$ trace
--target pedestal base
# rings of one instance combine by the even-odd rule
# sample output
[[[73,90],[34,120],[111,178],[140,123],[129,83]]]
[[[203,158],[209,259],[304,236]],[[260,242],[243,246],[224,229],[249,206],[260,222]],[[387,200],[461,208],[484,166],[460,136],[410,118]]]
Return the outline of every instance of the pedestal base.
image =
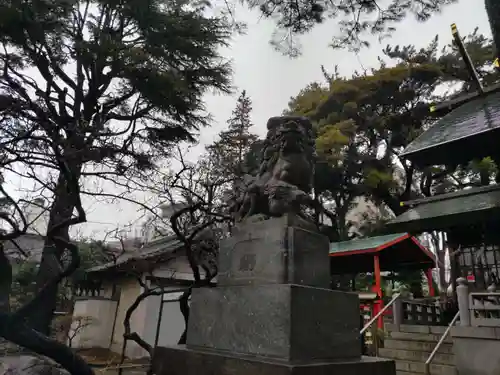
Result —
[[[357,358],[361,357],[360,338],[359,299],[357,294],[289,284],[271,284],[267,285],[233,286],[219,286],[215,288],[201,288],[193,290],[187,337],[187,347],[258,356],[273,357],[283,360],[335,360],[339,358]]]
[[[363,357],[359,359],[330,362],[317,361],[313,362],[290,362],[252,356],[238,356],[214,351],[189,349],[184,346],[174,347],[156,347],[152,362],[154,375],[278,375],[396,375],[394,361],[370,357]]]

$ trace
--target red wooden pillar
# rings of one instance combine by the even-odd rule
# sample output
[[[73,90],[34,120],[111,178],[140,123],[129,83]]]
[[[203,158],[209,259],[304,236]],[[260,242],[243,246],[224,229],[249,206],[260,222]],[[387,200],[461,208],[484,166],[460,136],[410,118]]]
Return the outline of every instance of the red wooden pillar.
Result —
[[[381,311],[383,307],[382,292],[382,284],[381,279],[380,262],[379,255],[375,253],[374,258],[374,268],[375,286],[374,291],[377,293],[378,299],[375,304],[374,315]],[[377,323],[379,329],[383,329],[383,318],[384,317],[380,316]]]
[[[429,296],[433,297],[435,296],[435,292],[433,282],[432,272],[432,268],[428,268],[426,272],[426,276],[428,284]]]

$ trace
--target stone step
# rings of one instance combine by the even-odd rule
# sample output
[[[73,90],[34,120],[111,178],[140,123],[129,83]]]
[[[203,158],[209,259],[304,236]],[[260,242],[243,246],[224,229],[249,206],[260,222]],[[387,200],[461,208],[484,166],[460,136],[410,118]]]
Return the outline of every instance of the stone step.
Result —
[[[385,358],[397,360],[401,360],[412,361],[418,362],[425,363],[430,356],[431,352],[416,351],[395,349],[383,348],[379,348],[379,356]],[[435,364],[454,365],[454,354],[447,354],[437,353],[434,357],[432,363]]]
[[[388,334],[389,338],[397,340],[415,341],[426,342],[430,342],[437,343],[441,338],[442,334],[429,334],[415,333],[401,332],[393,331]],[[452,339],[449,334],[444,341],[446,343],[452,343]]]
[[[396,360],[395,364],[397,372],[401,371],[413,374],[425,374],[425,364],[423,363],[410,361]],[[431,364],[430,369],[430,375],[459,375],[455,367],[456,366],[436,364]]]
[[[407,350],[427,352],[432,352],[437,344],[438,343],[432,342],[411,341],[405,340],[396,340],[388,338],[384,340],[384,348],[393,349]],[[447,354],[453,354],[453,347],[451,343],[443,343],[438,350],[438,353]]]
[[[395,331],[411,333],[433,334],[442,335],[448,327],[444,326],[440,326],[418,325],[408,325],[404,324],[397,326],[391,323],[385,323],[385,332],[393,332]]]

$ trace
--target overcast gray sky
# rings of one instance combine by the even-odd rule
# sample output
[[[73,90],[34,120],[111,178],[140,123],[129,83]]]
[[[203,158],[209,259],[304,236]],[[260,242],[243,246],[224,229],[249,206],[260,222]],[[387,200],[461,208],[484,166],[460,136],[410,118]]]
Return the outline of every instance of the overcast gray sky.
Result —
[[[231,47],[223,51],[224,55],[233,60],[234,74],[234,81],[237,91],[234,97],[207,95],[206,100],[207,109],[214,115],[214,124],[211,128],[202,130],[200,141],[202,145],[210,142],[218,132],[225,127],[225,123],[234,107],[238,91],[245,89],[253,101],[253,109],[252,118],[255,125],[254,131],[261,135],[265,134],[265,125],[268,118],[280,114],[287,106],[288,101],[309,83],[323,79],[320,67],[322,65],[331,70],[338,64],[342,75],[349,75],[355,70],[362,70],[361,62],[366,69],[377,65],[377,56],[381,55],[381,49],[387,44],[414,44],[418,47],[427,45],[437,33],[442,43],[449,43],[451,39],[450,25],[455,22],[463,36],[478,26],[481,32],[490,35],[489,27],[483,1],[473,0],[459,0],[458,4],[447,7],[444,12],[433,17],[425,23],[418,23],[412,17],[397,26],[397,31],[391,39],[386,39],[380,45],[374,37],[371,47],[360,52],[358,56],[347,51],[333,50],[327,46],[338,30],[335,19],[317,27],[310,33],[300,38],[304,50],[301,57],[293,59],[283,56],[268,44],[274,27],[272,21],[260,20],[257,12],[252,12],[242,8],[238,12],[238,18],[248,23],[248,29],[246,35],[235,37]],[[124,204],[94,204],[87,202],[89,224],[82,224],[81,231],[87,235],[126,224],[138,217],[137,208]],[[197,151],[191,156],[196,157]]]

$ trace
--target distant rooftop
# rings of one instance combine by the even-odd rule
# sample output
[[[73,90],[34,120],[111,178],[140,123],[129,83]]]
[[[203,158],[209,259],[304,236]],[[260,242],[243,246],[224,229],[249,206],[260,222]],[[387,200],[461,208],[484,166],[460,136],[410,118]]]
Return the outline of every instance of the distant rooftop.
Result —
[[[126,267],[126,265],[142,260],[152,260],[152,259],[173,253],[177,250],[181,249],[183,245],[175,236],[167,236],[151,242],[141,247],[143,248],[126,251],[114,260],[102,265],[96,266],[85,271],[88,273],[95,273],[118,268]]]

